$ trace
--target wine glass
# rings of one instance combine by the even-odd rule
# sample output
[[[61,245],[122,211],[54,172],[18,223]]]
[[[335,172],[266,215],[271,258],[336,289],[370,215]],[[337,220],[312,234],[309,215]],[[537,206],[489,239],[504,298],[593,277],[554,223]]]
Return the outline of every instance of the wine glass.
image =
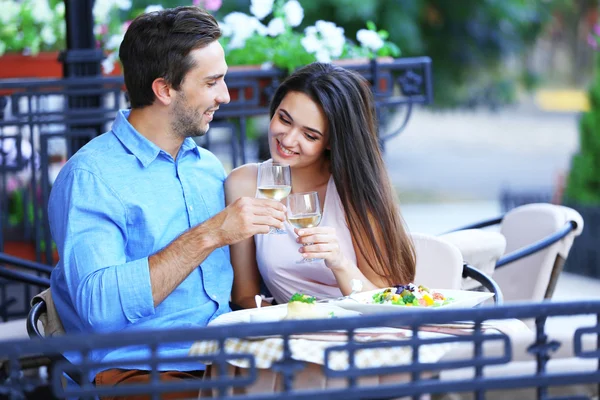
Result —
[[[291,190],[291,173],[290,166],[288,165],[275,162],[264,162],[259,165],[257,184],[257,189],[261,197],[272,199],[280,201],[288,196]],[[271,227],[268,233],[271,234],[283,234],[287,232],[282,229]]]
[[[306,193],[295,193],[288,196],[287,201],[287,218],[290,224],[298,229],[305,228],[310,228],[318,226],[321,220],[322,215],[321,210],[318,193],[316,192],[308,192]],[[317,261],[319,259],[306,259],[302,258],[298,263]],[[310,243],[305,244],[306,245],[310,245]]]

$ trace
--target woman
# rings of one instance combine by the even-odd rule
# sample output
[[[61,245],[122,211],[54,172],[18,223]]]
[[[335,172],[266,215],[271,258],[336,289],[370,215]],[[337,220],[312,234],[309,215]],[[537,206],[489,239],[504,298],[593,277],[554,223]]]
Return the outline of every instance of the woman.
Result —
[[[412,281],[415,275],[415,257],[412,243],[404,228],[377,141],[377,126],[373,96],[368,82],[357,73],[330,64],[314,63],[294,72],[278,88],[271,103],[268,137],[272,161],[291,165],[292,193],[318,191],[323,212],[321,224],[315,228],[295,229],[286,221],[286,235],[259,235],[231,246],[231,259],[234,270],[232,302],[244,308],[255,307],[254,295],[258,294],[261,276],[277,302],[285,304],[296,291],[322,298],[337,297],[351,293],[351,279],[361,279],[365,291],[396,284],[405,284]],[[240,197],[256,195],[258,164],[246,164],[232,171],[225,184],[226,202],[231,203]],[[296,264],[301,257],[317,260],[308,263]]]

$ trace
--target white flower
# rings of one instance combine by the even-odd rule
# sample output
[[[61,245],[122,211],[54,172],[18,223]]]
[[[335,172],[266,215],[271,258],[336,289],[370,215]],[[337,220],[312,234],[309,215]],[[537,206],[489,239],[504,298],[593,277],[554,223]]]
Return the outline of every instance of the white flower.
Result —
[[[302,38],[301,43],[305,50],[310,53],[314,53],[320,50],[323,46],[316,34],[308,34],[308,32],[304,38]]]
[[[286,20],[290,26],[295,27],[301,24],[304,16],[304,12],[302,7],[297,0],[290,0],[283,6],[283,10],[285,15]]]
[[[57,39],[50,25],[45,25],[42,29],[40,33],[40,36],[43,42],[48,45],[51,45],[55,43]]]
[[[323,48],[318,51],[317,51],[315,55],[318,61],[322,63],[330,63],[331,61],[331,56],[328,50],[324,48]]]
[[[112,9],[113,5],[112,1],[108,0],[95,0],[93,10],[94,19],[98,22],[102,24],[106,23],[108,19],[108,15]]]
[[[285,32],[285,24],[282,18],[273,18],[269,23],[267,27],[267,31],[268,35],[272,36],[276,36]]]
[[[106,59],[103,60],[101,64],[103,71],[105,74],[109,74],[114,70],[115,64],[117,60],[118,55],[116,52],[112,52],[114,53],[109,54]]]
[[[223,36],[226,37],[230,37],[233,32],[233,28],[227,24],[223,22],[219,21],[218,24]]]
[[[11,0],[8,1],[0,1],[0,9],[2,9],[2,12],[0,12],[0,19],[1,25],[5,26],[7,25],[16,19],[20,11],[20,5]]]
[[[131,7],[131,0],[95,0],[94,5],[93,12],[96,23],[104,24],[108,22],[108,18],[111,11],[115,8],[123,10],[129,10]]]
[[[268,32],[268,31],[267,27],[260,22],[257,18],[252,18],[251,22],[253,23],[254,28],[255,32],[259,34],[261,36],[266,36]]]
[[[51,22],[53,18],[53,13],[48,3],[48,0],[34,0],[31,4],[32,13],[33,19],[37,22],[42,24]]]
[[[260,20],[264,18],[272,12],[274,0],[251,0],[250,12]]]
[[[115,3],[114,3],[119,9],[124,10],[130,10],[132,5],[131,0],[115,0]]]
[[[159,11],[163,10],[163,6],[161,5],[149,5],[145,8],[144,13],[148,13],[152,12]]]
[[[320,36],[333,57],[337,57],[341,56],[345,42],[344,29],[336,26],[333,22],[318,20],[315,25],[319,32]]]
[[[357,40],[360,42],[362,46],[366,47],[375,52],[379,50],[384,44],[384,42],[377,32],[370,30],[364,29],[360,29],[357,33]]]
[[[301,43],[307,52],[314,54],[319,61],[326,62],[330,62],[332,58],[338,58],[342,54],[345,42],[344,30],[331,22],[319,20],[314,26],[310,26],[305,29],[305,38],[302,39]]]
[[[118,49],[124,37],[124,34],[114,34],[116,35],[111,35],[107,42],[105,46],[106,49]]]
[[[55,7],[55,12],[58,14],[56,15],[63,16],[64,18],[65,10],[65,6],[64,2],[58,2],[56,6]]]
[[[267,28],[256,18],[240,12],[232,12],[225,17],[222,25],[225,29],[223,31],[225,37],[232,37],[227,47],[230,49],[234,49],[243,47],[247,39],[251,37],[254,33],[258,33],[259,35],[264,36],[267,34]]]

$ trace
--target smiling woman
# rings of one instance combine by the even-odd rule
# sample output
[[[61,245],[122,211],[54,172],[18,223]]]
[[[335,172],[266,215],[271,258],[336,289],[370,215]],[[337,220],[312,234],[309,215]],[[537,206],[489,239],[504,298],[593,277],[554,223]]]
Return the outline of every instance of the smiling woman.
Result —
[[[259,290],[261,277],[277,302],[285,302],[297,291],[321,298],[330,298],[350,294],[353,279],[359,279],[367,290],[412,282],[415,271],[414,251],[410,238],[406,235],[378,145],[373,96],[368,82],[357,73],[331,64],[314,63],[298,70],[285,80],[276,91],[270,106],[269,144],[272,161],[290,165],[292,176],[292,193],[317,192],[323,212],[319,227],[296,229],[286,221],[287,235],[259,235],[231,246],[231,257],[235,275],[232,300],[242,307],[253,307],[253,297]],[[242,197],[253,197],[257,189],[257,168],[255,164],[248,164],[234,170],[225,182],[226,200],[229,204]],[[305,260],[312,260],[299,268],[296,264],[298,250]]]

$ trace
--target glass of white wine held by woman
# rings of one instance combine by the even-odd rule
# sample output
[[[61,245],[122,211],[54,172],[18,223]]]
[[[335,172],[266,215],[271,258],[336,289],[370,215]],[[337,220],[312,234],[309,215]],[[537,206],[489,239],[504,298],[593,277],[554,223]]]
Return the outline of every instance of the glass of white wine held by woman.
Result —
[[[318,193],[316,192],[309,192],[305,193],[298,193],[290,194],[287,199],[287,218],[290,224],[296,228],[312,228],[318,226],[321,220],[322,215],[321,210]],[[296,262],[298,263],[319,261],[317,259],[302,259],[302,260]],[[308,243],[304,245],[309,245],[312,243]]]

